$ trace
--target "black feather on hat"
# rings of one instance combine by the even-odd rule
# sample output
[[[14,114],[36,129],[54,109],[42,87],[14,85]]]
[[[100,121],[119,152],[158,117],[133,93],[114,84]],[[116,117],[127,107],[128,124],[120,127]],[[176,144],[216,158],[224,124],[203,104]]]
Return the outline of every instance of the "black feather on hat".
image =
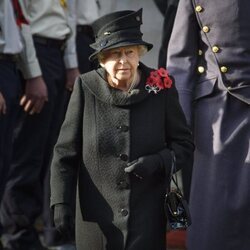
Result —
[[[142,40],[142,33],[140,29],[142,22],[142,9],[137,10],[139,11],[135,11],[127,10],[114,12],[101,17],[95,21],[92,25],[94,31],[95,37],[95,42],[90,45],[95,51],[94,53],[90,55],[89,60],[94,60],[99,52],[110,49],[119,47],[135,45],[144,45],[150,50],[153,46],[153,45]]]

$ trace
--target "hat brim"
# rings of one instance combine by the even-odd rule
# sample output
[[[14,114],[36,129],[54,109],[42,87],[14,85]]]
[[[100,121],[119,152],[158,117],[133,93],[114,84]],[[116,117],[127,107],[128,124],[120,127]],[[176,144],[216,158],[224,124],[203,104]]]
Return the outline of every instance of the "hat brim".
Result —
[[[116,44],[112,44],[109,46],[107,46],[104,48],[97,50],[89,56],[89,60],[92,61],[96,59],[98,54],[99,53],[103,51],[109,50],[115,48],[128,46],[139,45],[143,45],[147,47],[147,51],[151,50],[153,48],[153,44],[148,43],[140,40],[141,41],[126,41],[120,42]]]

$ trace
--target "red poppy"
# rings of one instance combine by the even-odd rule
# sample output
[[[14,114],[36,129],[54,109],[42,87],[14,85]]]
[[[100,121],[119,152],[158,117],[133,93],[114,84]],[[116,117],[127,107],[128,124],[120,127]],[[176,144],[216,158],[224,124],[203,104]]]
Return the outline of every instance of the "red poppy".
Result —
[[[167,70],[163,69],[165,68],[160,68],[160,69],[150,72],[150,76],[147,79],[145,88],[148,90],[149,94],[152,90],[154,93],[158,93],[161,90],[165,88],[171,88],[172,84],[172,81],[168,74]]]
[[[158,74],[162,77],[168,77],[168,71],[166,69],[162,68],[161,68],[157,70]]]
[[[172,80],[173,79],[169,78],[169,76],[168,76],[163,79],[164,87],[167,88],[171,88],[172,84]]]
[[[157,71],[153,71],[150,73],[150,77],[149,78],[153,79],[155,82],[156,83],[162,80],[161,79],[161,78],[159,74],[157,74]]]

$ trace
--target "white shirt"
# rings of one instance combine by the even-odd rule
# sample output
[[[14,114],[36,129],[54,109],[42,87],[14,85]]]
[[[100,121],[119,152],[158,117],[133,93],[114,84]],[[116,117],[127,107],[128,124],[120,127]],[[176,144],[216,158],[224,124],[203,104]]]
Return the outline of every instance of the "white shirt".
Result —
[[[17,26],[13,9],[12,5],[11,0],[0,0],[0,53],[15,54],[16,54],[20,53],[23,47],[21,39],[21,37],[19,29]]]
[[[99,17],[99,6],[97,1],[95,0],[71,0],[70,2],[69,0],[69,5],[71,5],[76,16],[76,24],[81,25],[88,25],[90,24]]]
[[[63,40],[70,37],[71,31],[69,22],[68,17],[69,17],[68,10],[63,8],[64,7],[60,4],[60,0],[19,0],[24,15],[28,21],[30,25],[22,25],[23,32],[25,45],[25,49],[22,54],[22,58],[28,63],[22,65],[22,71],[24,75],[25,79],[36,77],[41,75],[41,71],[36,55],[33,42],[32,35],[35,35],[47,38]],[[66,68],[76,68],[77,66],[76,52],[75,47],[75,43],[72,39],[68,39],[67,43],[67,47],[64,53],[64,59]]]
[[[23,13],[29,22],[30,24],[30,29],[33,35],[38,35],[44,37],[55,39],[65,39],[70,33],[70,29],[68,25],[65,11],[60,4],[60,0],[20,0],[20,4],[22,5]]]
[[[91,23],[101,16],[114,11],[116,8],[116,0],[68,0],[68,5],[70,10],[70,14],[71,12],[75,18],[75,23],[78,25],[91,25]]]

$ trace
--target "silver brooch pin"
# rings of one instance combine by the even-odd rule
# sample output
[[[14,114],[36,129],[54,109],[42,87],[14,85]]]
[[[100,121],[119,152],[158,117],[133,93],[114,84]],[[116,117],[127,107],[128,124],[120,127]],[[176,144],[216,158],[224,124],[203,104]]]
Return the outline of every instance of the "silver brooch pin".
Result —
[[[148,92],[148,93],[153,92],[155,93],[153,94],[157,94],[160,90],[159,87],[155,86],[146,85],[145,88]]]

